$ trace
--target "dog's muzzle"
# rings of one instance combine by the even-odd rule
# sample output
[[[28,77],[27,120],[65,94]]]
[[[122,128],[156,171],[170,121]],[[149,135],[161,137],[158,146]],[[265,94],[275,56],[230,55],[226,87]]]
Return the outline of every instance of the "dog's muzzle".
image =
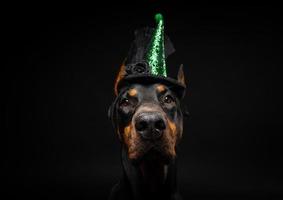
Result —
[[[166,125],[164,117],[158,112],[142,112],[137,115],[134,120],[136,132],[144,139],[147,140],[156,140],[160,138],[163,134],[166,128]]]

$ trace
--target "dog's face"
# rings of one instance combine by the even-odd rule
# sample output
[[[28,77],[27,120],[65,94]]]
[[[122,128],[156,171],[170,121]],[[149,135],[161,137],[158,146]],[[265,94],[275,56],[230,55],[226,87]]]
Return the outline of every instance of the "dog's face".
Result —
[[[180,140],[182,135],[182,126],[183,128],[182,114],[179,100],[175,94],[166,86],[162,84],[153,84],[149,85],[133,84],[119,95],[119,97],[115,106],[115,113],[117,121],[117,131],[122,142],[124,143],[127,150],[129,159],[135,162],[139,162],[146,157],[152,157],[157,158],[165,162],[168,162],[176,156],[175,147]]]

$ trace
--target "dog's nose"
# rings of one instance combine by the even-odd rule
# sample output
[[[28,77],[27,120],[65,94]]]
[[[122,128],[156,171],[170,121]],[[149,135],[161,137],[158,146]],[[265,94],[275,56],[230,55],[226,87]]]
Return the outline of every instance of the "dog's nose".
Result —
[[[138,115],[135,120],[135,126],[137,133],[138,133],[145,139],[153,140],[157,139],[161,137],[166,127],[164,118],[163,118],[161,114],[157,113],[142,113]]]

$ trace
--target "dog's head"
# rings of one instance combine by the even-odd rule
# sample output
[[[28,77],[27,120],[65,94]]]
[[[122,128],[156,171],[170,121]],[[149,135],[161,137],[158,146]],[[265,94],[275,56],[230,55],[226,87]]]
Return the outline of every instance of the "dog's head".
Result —
[[[122,143],[128,154],[128,158],[134,163],[138,163],[146,158],[151,158],[158,159],[166,163],[175,158],[176,154],[176,146],[182,137],[183,121],[183,117],[180,104],[180,95],[168,84],[156,81],[137,81],[121,88],[117,93],[117,97],[111,108],[110,113],[115,129]],[[178,75],[178,81],[181,85],[185,85],[183,70],[181,66]],[[123,76],[123,67],[122,67],[117,79],[117,83],[121,80],[121,76]]]

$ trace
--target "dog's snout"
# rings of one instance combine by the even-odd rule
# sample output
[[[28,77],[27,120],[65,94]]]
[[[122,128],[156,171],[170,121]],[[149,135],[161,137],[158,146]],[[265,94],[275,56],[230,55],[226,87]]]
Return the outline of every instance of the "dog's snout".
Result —
[[[166,128],[165,120],[161,114],[154,112],[142,113],[137,116],[135,120],[135,127],[137,132],[145,139],[154,140],[159,138],[162,136],[163,132]]]

